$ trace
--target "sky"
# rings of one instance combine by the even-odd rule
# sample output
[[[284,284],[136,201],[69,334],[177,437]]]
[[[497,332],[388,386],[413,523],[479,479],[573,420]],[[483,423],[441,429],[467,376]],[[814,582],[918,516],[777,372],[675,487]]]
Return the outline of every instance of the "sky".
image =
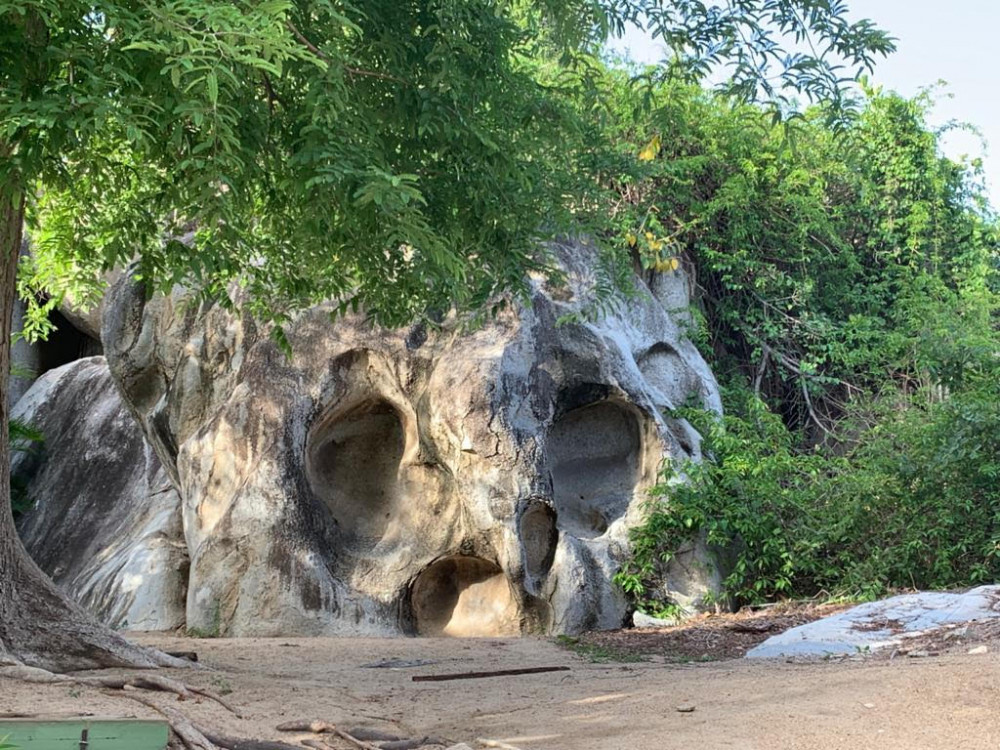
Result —
[[[951,158],[984,157],[986,184],[994,207],[1000,207],[1000,98],[997,83],[1000,75],[1000,0],[848,0],[851,20],[870,19],[897,39],[897,52],[878,62],[871,81],[909,97],[939,81],[946,81],[947,87],[936,92],[937,103],[930,117],[930,125],[937,127],[954,120],[972,124],[980,130],[987,143],[985,150],[981,138],[965,132],[951,131],[943,140],[943,151]],[[663,56],[660,48],[638,31],[632,31],[616,47],[627,50],[636,62],[656,62]]]

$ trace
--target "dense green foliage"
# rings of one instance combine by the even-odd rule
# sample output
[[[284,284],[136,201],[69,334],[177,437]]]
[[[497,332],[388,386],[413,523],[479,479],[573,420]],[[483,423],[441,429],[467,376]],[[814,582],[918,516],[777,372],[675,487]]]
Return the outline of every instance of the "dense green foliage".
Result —
[[[820,433],[852,393],[877,391],[887,380],[909,391],[924,385],[956,385],[969,369],[985,365],[995,301],[991,285],[998,234],[976,187],[976,170],[939,156],[936,137],[923,122],[928,98],[911,101],[871,91],[858,119],[845,131],[829,129],[821,110],[779,127],[757,107],[732,106],[694,90],[668,86],[653,92],[653,116],[633,107],[628,89],[610,84],[609,93],[617,98],[608,119],[625,156],[642,151],[649,159],[604,169],[615,196],[617,228],[649,268],[675,258],[693,276],[705,326],[702,344],[720,380],[743,378],[795,429],[811,424]]]
[[[161,287],[183,280],[226,302],[231,281],[240,281],[258,315],[281,320],[291,309],[337,297],[385,322],[395,323],[454,307],[477,310],[503,292],[523,290],[527,273],[550,270],[539,240],[556,233],[592,228],[589,219],[600,214],[587,167],[591,144],[582,139],[580,114],[535,74],[542,59],[571,74],[627,21],[640,19],[684,58],[686,75],[728,62],[734,89],[747,96],[803,94],[836,99],[844,88],[843,67],[866,69],[893,46],[887,36],[866,22],[847,23],[844,3],[806,0],[755,0],[716,10],[687,0],[598,1],[450,0],[404,3],[393,0],[169,0],[1,0],[0,16],[0,192],[27,196],[36,253],[21,277],[25,297],[43,289],[53,305],[68,291],[79,300],[94,296],[100,270],[138,257],[141,276]],[[783,55],[782,34],[800,39],[809,34],[815,53]],[[35,310],[34,327],[44,327],[46,309]]]
[[[705,434],[705,463],[669,466],[668,473],[691,481],[664,483],[634,541],[634,558],[618,581],[650,609],[665,610],[655,593],[656,571],[695,532],[736,551],[726,590],[737,601],[757,601],[781,596],[827,594],[870,597],[897,587],[949,587],[1000,578],[1000,490],[996,487],[999,423],[1000,339],[997,335],[997,225],[978,188],[977,165],[955,163],[939,155],[937,135],[925,124],[928,96],[911,101],[869,90],[861,115],[844,131],[831,131],[818,111],[785,128],[775,127],[753,108],[728,106],[696,92],[667,92],[674,108],[663,107],[655,136],[656,156],[621,194],[630,198],[621,226],[650,264],[671,253],[697,279],[702,347],[724,386],[727,415],[722,421],[683,409]],[[633,130],[632,149],[655,133]]]
[[[843,456],[801,448],[785,425],[748,391],[727,394],[728,413],[722,422],[703,412],[687,412],[703,431],[709,460],[683,465],[684,481],[662,486],[643,527],[635,533],[632,562],[617,578],[651,612],[672,613],[671,602],[657,599],[656,582],[662,564],[696,532],[734,555],[725,590],[737,602],[758,602],[792,596],[876,597],[893,588],[948,588],[1000,579],[1000,494],[997,490],[1000,413],[1000,393],[994,384],[977,388],[937,403],[910,403],[888,414]]]

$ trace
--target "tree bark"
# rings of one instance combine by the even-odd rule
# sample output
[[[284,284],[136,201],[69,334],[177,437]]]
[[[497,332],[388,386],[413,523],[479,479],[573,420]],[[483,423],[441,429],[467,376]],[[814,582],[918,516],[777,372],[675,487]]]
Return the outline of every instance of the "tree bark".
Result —
[[[135,646],[104,626],[61,592],[28,556],[16,532],[10,500],[10,454],[8,430],[8,410],[12,315],[16,294],[16,271],[21,247],[25,204],[24,191],[0,184],[0,665],[19,664],[57,671],[120,666],[151,667],[175,664],[176,660],[156,651]]]

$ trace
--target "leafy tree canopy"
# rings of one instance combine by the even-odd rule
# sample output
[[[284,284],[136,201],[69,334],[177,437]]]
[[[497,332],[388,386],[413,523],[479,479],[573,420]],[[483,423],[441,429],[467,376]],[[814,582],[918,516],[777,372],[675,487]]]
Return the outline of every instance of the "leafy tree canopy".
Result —
[[[0,0],[0,185],[7,194],[26,194],[36,247],[33,264],[23,276],[22,293],[47,290],[53,306],[66,291],[87,300],[99,271],[137,257],[141,276],[162,287],[184,280],[225,301],[229,283],[237,279],[249,292],[258,314],[281,319],[292,307],[338,297],[392,324],[436,309],[480,307],[499,292],[522,289],[527,272],[548,269],[538,240],[557,232],[591,228],[595,205],[589,158],[605,145],[555,90],[584,82],[603,41],[635,21],[676,50],[676,62],[656,75],[700,74],[720,63],[731,66],[730,90],[742,96],[838,98],[849,77],[892,48],[889,38],[866,22],[848,23],[846,4],[824,0],[743,0],[721,4],[674,0],[573,0],[435,0],[431,2],[308,0],[175,0],[165,1]],[[786,54],[783,41],[806,50]],[[43,326],[44,308],[32,320]]]

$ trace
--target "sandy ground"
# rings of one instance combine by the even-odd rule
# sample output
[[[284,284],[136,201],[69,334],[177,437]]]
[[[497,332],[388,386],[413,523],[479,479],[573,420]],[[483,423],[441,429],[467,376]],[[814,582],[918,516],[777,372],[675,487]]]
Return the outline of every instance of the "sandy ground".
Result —
[[[196,650],[207,669],[169,672],[191,683],[221,691],[247,714],[240,720],[208,702],[178,702],[160,693],[153,700],[180,708],[198,722],[233,735],[278,739],[277,724],[297,718],[320,718],[348,728],[362,726],[387,730],[406,736],[435,736],[476,746],[476,738],[498,739],[525,750],[611,750],[619,748],[864,749],[996,748],[1000,742],[1000,653],[993,644],[985,655],[967,655],[967,646],[926,658],[864,659],[805,663],[729,661],[679,664],[648,654],[643,662],[596,662],[549,639],[265,639],[203,640],[147,635],[136,639],[169,650]],[[151,710],[122,696],[109,696],[90,688],[30,685],[0,679],[0,712],[92,713],[98,715],[153,717]],[[568,672],[431,683],[411,681],[413,675],[530,667],[569,666]],[[374,668],[365,665],[391,659],[435,662],[416,667]]]

